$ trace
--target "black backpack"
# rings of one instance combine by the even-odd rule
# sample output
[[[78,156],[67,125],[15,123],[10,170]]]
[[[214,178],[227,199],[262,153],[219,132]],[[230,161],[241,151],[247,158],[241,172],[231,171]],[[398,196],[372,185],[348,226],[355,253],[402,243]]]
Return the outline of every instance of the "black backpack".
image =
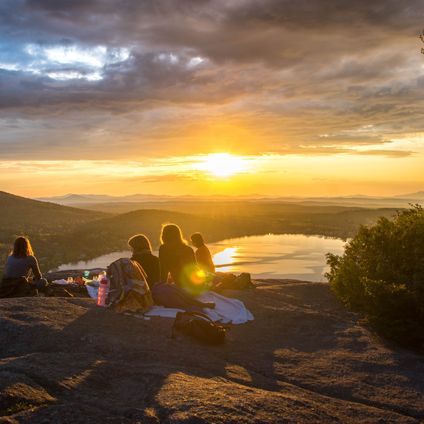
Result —
[[[187,311],[183,312],[178,312],[175,319],[172,330],[172,336],[173,338],[176,330],[197,340],[205,344],[209,344],[214,345],[223,344],[225,340],[226,330],[224,326],[217,324],[205,314],[197,311]]]
[[[243,290],[250,289],[255,287],[251,280],[251,275],[248,273],[241,273],[240,275],[236,276],[230,273],[226,273],[221,277],[221,281],[214,287],[211,289],[217,292],[220,292],[224,290]]]

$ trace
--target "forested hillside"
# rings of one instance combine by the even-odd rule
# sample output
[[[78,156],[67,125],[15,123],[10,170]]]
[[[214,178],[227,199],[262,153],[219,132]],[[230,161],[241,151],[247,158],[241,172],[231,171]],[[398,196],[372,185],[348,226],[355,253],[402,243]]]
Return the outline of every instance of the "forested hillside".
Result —
[[[6,257],[16,236],[21,235],[25,235],[30,237],[36,251],[46,257],[51,253],[54,257],[58,252],[51,251],[48,247],[54,238],[72,231],[81,225],[94,221],[107,215],[103,213],[90,211],[69,207],[62,206],[55,204],[33,200],[3,192],[0,192],[0,271],[2,270],[4,263]],[[67,246],[62,246],[60,250],[66,250]]]
[[[137,233],[145,233],[151,240],[154,246],[158,247],[161,225],[166,222],[174,222],[180,225],[186,237],[195,231],[202,231],[208,241],[216,241],[228,238],[249,235],[293,233],[344,238],[352,237],[361,224],[372,224],[381,216],[393,216],[395,209],[371,209],[334,206],[307,206],[280,202],[230,201],[225,202],[221,201],[165,202],[154,204],[155,208],[147,208],[151,203],[143,204],[144,209],[121,214],[109,214],[68,207],[28,199],[1,192],[0,197],[0,252],[1,256],[0,271],[15,236],[26,235],[30,237],[44,271],[65,263],[88,259],[117,250],[125,249],[127,239]]]

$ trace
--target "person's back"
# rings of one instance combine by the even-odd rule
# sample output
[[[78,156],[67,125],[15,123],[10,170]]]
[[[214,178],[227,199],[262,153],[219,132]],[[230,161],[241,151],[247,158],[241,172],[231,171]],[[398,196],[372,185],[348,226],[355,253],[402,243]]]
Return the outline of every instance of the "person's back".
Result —
[[[145,272],[147,276],[147,281],[150,287],[159,282],[160,280],[160,271],[159,258],[154,255],[150,252],[134,252],[131,258],[132,259],[138,262]]]
[[[33,253],[30,241],[24,237],[18,237],[14,243],[13,249],[6,262],[5,267],[4,274],[0,284],[0,297],[11,297],[32,295],[37,293],[37,289],[46,292],[48,282],[43,278],[36,258]],[[30,279],[32,273],[33,279]]]
[[[20,256],[10,255],[7,259],[4,272],[4,278],[14,278],[29,277],[32,270],[34,278],[37,280],[41,279],[41,272],[40,272],[37,260],[33,255],[25,256]]]
[[[202,246],[198,247],[195,253],[195,255],[197,262],[201,267],[204,270],[213,273],[215,273],[215,266],[213,262],[211,254],[207,246],[203,244]]]
[[[161,268],[160,277],[161,281],[166,282],[168,278],[169,273],[174,283],[180,286],[184,284],[184,280],[186,277],[186,272],[190,267],[195,265],[196,261],[193,249],[185,244],[181,243],[175,244],[165,244],[161,245],[159,250],[160,270]]]
[[[128,239],[128,245],[132,248],[133,252],[131,259],[135,260],[143,269],[147,276],[147,281],[150,287],[159,282],[160,280],[160,271],[159,258],[152,254],[152,250],[150,242],[148,238],[143,234],[138,234]]]
[[[205,245],[203,237],[200,233],[195,233],[191,235],[191,239],[193,244],[197,249],[195,255],[196,260],[199,265],[203,270],[211,273],[215,273],[215,266],[213,262],[211,254],[207,246]]]

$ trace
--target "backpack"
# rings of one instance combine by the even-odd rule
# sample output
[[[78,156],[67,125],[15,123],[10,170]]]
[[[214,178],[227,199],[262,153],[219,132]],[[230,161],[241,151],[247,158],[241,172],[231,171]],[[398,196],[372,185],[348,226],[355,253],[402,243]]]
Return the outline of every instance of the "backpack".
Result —
[[[174,338],[176,330],[202,343],[214,345],[223,344],[225,340],[226,330],[224,326],[217,324],[205,314],[197,311],[187,311],[183,312],[178,312],[175,319],[172,330],[172,337]]]
[[[106,301],[106,305],[112,308],[117,312],[145,312],[149,310],[153,304],[151,292],[146,279],[146,274],[141,266],[134,260],[126,258],[122,258],[115,261],[107,267],[107,275],[110,281],[110,286],[108,295]]]
[[[252,283],[250,273],[242,273],[236,277],[234,274],[225,273],[221,278],[221,280],[212,290],[219,292],[223,290],[243,290],[253,288],[256,286]]]

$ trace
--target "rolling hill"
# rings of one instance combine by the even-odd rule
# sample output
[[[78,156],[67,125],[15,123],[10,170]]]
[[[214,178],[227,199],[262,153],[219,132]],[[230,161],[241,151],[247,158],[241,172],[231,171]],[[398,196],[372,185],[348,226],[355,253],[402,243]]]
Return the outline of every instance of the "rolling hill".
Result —
[[[54,203],[45,202],[34,200],[0,191],[0,230],[8,232],[13,231],[18,232],[22,231],[29,232],[33,229],[48,231],[54,231],[72,228],[76,226],[105,216],[105,213],[91,211],[59,205]]]
[[[4,192],[0,192],[0,271],[2,270],[3,264],[15,237],[19,235],[24,235],[29,236],[36,251],[40,253],[42,257],[49,255],[49,246],[53,239],[59,235],[72,231],[81,225],[97,220],[107,215],[103,213],[90,211],[43,202],[25,198]]]

